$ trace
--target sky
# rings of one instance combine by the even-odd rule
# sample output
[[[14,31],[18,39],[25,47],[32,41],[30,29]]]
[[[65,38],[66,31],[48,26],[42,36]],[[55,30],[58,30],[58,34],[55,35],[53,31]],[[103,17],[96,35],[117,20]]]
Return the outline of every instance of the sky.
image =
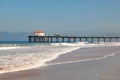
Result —
[[[85,33],[89,34],[102,33],[120,33],[120,0],[0,0],[0,32],[10,32],[14,33],[25,32],[32,32],[37,29],[39,29],[43,31],[48,34],[52,34],[56,33],[63,34],[80,34]]]

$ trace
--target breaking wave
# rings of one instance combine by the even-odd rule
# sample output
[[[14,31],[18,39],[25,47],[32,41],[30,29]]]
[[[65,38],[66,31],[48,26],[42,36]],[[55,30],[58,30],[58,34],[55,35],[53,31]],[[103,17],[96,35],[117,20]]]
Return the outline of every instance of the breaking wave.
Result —
[[[78,42],[76,43],[59,43],[43,44],[0,44],[0,73],[12,72],[17,71],[29,69],[45,66],[46,66],[48,65],[44,62],[50,61],[57,58],[59,56],[63,54],[65,54],[78,49],[83,48],[97,47],[110,46],[120,46],[120,43],[104,43],[96,44],[92,44],[85,42]]]

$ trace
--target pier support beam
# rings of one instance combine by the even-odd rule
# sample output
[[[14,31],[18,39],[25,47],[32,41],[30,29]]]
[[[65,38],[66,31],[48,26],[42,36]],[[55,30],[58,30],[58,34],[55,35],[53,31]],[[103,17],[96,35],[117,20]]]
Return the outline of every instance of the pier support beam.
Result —
[[[86,36],[85,40],[87,43],[88,38]]]
[[[58,37],[56,37],[56,42],[58,42]]]
[[[38,41],[36,42],[40,42],[40,37],[38,37]]]
[[[92,43],[94,43],[94,38],[92,36]]]
[[[68,42],[70,42],[70,37],[68,37]]]
[[[64,44],[64,37],[62,37],[62,41]]]
[[[106,38],[104,36],[103,40],[104,38],[104,44],[106,42]]]
[[[50,37],[50,41],[52,44],[53,40],[53,37]]]
[[[116,37],[116,42],[118,42],[118,37]]]
[[[82,38],[80,38],[80,43],[82,40]]]
[[[110,36],[110,41],[111,43],[112,39]]]
[[[28,41],[31,42],[32,42],[32,37],[29,37],[28,35]]]
[[[45,42],[49,42],[49,37],[45,37]]]
[[[86,39],[83,41],[88,41],[89,39],[90,38],[92,43],[94,43],[94,41],[96,41],[97,38],[97,42],[100,43],[100,41],[104,41],[104,44],[106,42],[110,42],[115,41],[116,42],[120,41],[120,37],[119,36],[113,37],[104,37],[106,36],[102,37],[81,37],[69,36],[58,36],[60,37],[56,36],[36,36],[32,35],[34,36],[28,36],[28,41],[31,42],[48,42],[52,43],[53,41],[58,42],[63,42],[67,41],[70,42],[74,42],[78,41],[78,38],[81,43],[82,39]],[[73,40],[70,40],[71,39]],[[96,40],[94,40],[94,39],[95,39]],[[113,40],[112,41],[112,39],[113,39]]]
[[[33,40],[33,42],[37,41],[35,40],[36,38],[34,35]]]
[[[76,42],[76,37],[74,37],[74,42]]]
[[[45,37],[43,37],[43,42],[45,42]]]
[[[100,43],[100,38],[98,36],[98,43]]]
[[[41,36],[40,38],[40,42],[43,42],[43,38]]]

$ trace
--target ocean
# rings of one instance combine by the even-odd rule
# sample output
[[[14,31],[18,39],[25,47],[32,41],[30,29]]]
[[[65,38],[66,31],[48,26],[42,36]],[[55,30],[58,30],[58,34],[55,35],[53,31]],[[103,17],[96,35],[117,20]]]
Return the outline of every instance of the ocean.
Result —
[[[36,68],[38,68],[51,65],[61,64],[74,62],[81,61],[85,61],[94,59],[98,59],[105,58],[109,56],[114,56],[117,52],[116,53],[104,54],[99,54],[99,56],[95,57],[91,57],[91,55],[94,55],[95,53],[94,54],[90,53],[88,54],[84,54],[84,56],[86,55],[88,57],[83,57],[81,59],[77,58],[77,60],[70,60],[73,59],[74,59],[74,57],[70,59],[67,59],[65,61],[61,61],[50,63],[46,63],[52,61],[56,59],[60,56],[64,54],[65,55],[71,53],[72,53],[73,57],[75,54],[75,57],[78,56],[83,56],[83,54],[80,54],[79,50],[80,52],[83,49],[89,48],[93,48],[97,47],[98,48],[108,46],[120,46],[120,43],[118,42],[112,42],[102,43],[104,42],[98,43],[81,42],[71,43],[30,43],[26,41],[0,41],[0,71],[1,75],[3,73],[13,72],[18,71],[31,69]],[[79,55],[76,54],[78,53]]]

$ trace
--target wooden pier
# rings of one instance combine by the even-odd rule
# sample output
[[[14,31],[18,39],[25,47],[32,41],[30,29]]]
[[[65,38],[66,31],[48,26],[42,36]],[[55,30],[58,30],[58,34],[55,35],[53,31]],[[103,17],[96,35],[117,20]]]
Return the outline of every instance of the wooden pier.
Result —
[[[103,43],[108,42],[120,42],[120,37],[114,36],[116,37],[101,37],[103,36],[99,37],[83,37],[69,36],[30,36],[32,35],[28,36],[28,41],[31,42],[35,42],[48,43],[53,43],[54,42],[58,43],[62,42],[60,43],[69,42],[67,43],[74,42],[93,42],[91,43],[98,42],[96,43],[105,42]]]

